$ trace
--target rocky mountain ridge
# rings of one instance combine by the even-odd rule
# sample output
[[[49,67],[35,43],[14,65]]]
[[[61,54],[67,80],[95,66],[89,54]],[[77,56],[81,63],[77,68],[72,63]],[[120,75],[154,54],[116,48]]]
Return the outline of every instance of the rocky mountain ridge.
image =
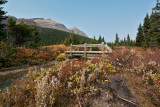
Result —
[[[30,25],[34,25],[39,27],[48,28],[55,29],[67,32],[69,32],[80,35],[86,37],[88,37],[84,32],[75,27],[71,28],[68,29],[65,25],[57,22],[50,19],[38,18],[24,19],[26,18],[17,18],[13,16],[9,16],[8,15],[8,19],[3,22],[6,23],[7,23],[7,20],[11,17],[15,20],[16,20],[17,24],[18,23],[22,20],[24,23],[25,24]]]

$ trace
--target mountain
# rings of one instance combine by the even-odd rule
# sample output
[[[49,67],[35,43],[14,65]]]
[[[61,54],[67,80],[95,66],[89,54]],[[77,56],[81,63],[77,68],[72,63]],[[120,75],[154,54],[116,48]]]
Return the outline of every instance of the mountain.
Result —
[[[33,19],[35,23],[36,22],[39,26],[46,28],[48,28],[60,30],[68,32],[70,32],[70,30],[66,28],[63,24],[57,22],[50,19]]]
[[[78,28],[74,27],[70,28],[69,29],[72,33],[81,35],[87,37],[87,36],[84,32],[79,30]]]
[[[55,29],[63,31],[72,33],[86,37],[88,37],[84,32],[75,27],[69,29],[64,25],[55,21],[51,20],[52,19],[37,18],[26,19],[24,18],[17,18],[13,16],[8,16],[8,19],[3,22],[6,23],[7,23],[7,20],[11,17],[15,20],[17,21],[15,22],[19,23],[21,20],[25,23],[23,24],[38,26],[39,27],[46,28]]]

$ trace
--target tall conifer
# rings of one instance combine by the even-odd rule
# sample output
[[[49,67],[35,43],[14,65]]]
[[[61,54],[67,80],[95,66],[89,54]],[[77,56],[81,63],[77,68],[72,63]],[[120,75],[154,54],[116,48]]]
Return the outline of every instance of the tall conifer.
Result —
[[[142,45],[144,38],[143,33],[143,29],[140,23],[138,30],[138,32],[136,38],[136,46],[142,46]]]
[[[8,1],[4,0],[0,0],[0,42],[2,40],[6,40],[7,34],[6,36],[5,24],[3,24],[3,20],[6,19],[6,15],[5,17],[6,12],[4,10],[3,12],[3,7],[1,6],[7,2]]]

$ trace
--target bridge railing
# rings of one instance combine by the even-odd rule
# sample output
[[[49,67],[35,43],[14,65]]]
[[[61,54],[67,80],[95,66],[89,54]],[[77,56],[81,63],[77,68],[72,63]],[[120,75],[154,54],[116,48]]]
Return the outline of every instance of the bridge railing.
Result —
[[[102,44],[87,44],[87,43],[79,45],[72,45],[71,43],[69,50],[66,51],[66,53],[78,52],[75,50],[78,49],[78,50],[80,53],[79,48],[84,48],[84,51],[83,51],[85,55],[86,51],[91,53],[92,51],[93,53],[92,48],[95,47],[101,47],[102,50],[101,51],[101,53],[105,53],[103,52],[108,53],[112,53],[112,49],[106,44],[105,45],[103,41]],[[90,51],[87,51],[87,48],[90,48]],[[108,51],[105,51],[105,47],[107,50]],[[95,51],[94,51],[95,54],[97,52]],[[98,52],[100,52],[100,51],[96,51]],[[75,47],[77,48],[73,48],[74,47]],[[82,51],[81,50],[81,52],[82,52]]]

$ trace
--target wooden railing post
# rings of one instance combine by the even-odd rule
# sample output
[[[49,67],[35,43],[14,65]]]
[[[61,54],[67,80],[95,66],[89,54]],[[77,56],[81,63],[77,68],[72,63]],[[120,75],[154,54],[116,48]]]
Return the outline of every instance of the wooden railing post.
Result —
[[[90,47],[90,51],[92,51],[92,47]]]
[[[102,42],[102,57],[105,57],[104,56],[104,42]],[[103,59],[104,59],[105,58],[103,58]]]
[[[71,48],[70,52],[71,51],[70,57],[71,55],[71,59],[73,55],[72,52],[72,46],[73,48],[72,44],[69,46],[71,46],[70,50]]]
[[[104,42],[102,42],[102,51],[104,54]]]
[[[87,43],[85,43],[84,46],[84,51],[85,51],[84,55],[85,59],[87,57],[86,53]]]

